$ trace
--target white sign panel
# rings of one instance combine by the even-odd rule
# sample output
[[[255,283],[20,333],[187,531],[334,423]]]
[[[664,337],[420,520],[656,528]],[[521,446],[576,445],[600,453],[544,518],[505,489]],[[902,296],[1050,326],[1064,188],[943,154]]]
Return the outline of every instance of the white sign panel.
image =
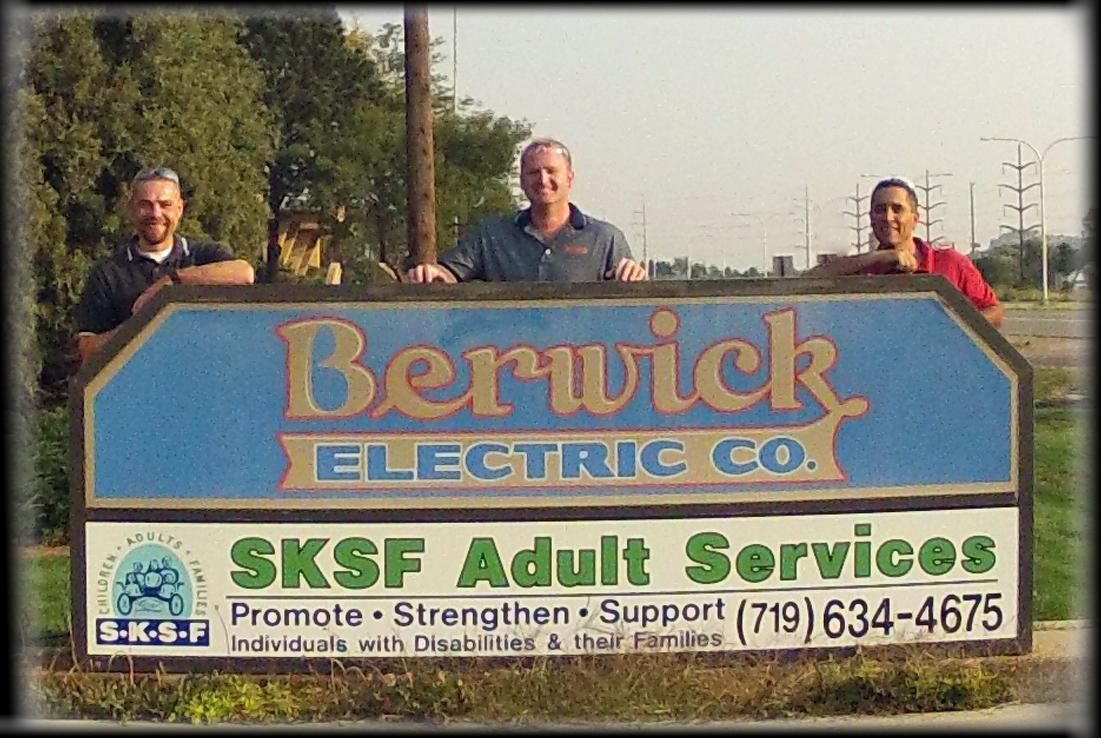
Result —
[[[1009,639],[1018,633],[1018,509],[1004,508],[697,519],[394,523],[86,522],[87,644],[88,655],[360,658],[426,656],[510,656],[668,651],[727,651]]]

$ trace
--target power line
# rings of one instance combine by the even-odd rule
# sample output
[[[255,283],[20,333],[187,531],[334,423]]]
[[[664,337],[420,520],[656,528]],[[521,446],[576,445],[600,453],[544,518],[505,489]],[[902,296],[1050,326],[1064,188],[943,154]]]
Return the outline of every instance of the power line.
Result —
[[[842,214],[855,218],[855,226],[849,226],[849,229],[855,231],[855,237],[854,246],[857,254],[861,253],[861,238],[863,231],[861,224],[861,220],[864,213],[861,207],[861,203],[869,197],[868,195],[861,196],[859,182],[856,182],[855,196],[846,198],[853,203],[853,212],[846,211]]]
[[[1027,167],[1035,165],[1034,161],[1023,162],[1023,149],[1022,144],[1018,143],[1017,150],[1017,163],[1009,162],[1002,162],[1002,172],[1007,166],[1017,172],[1017,187],[1002,182],[998,184],[999,191],[1004,188],[1017,193],[1017,205],[1003,203],[1003,212],[1008,208],[1016,211],[1018,216],[1018,228],[1001,223],[1000,228],[1016,232],[1018,236],[1018,279],[1023,282],[1025,276],[1024,267],[1025,234],[1038,226],[1033,225],[1026,229],[1024,225],[1024,214],[1027,209],[1038,206],[1036,202],[1024,204],[1024,193],[1034,187],[1039,187],[1039,181],[1024,186],[1023,179],[1023,172]]]
[[[940,218],[932,219],[931,214],[932,210],[938,207],[946,204],[943,200],[935,203],[930,203],[929,200],[931,191],[939,189],[941,185],[930,185],[930,177],[937,176],[935,177],[953,176],[952,173],[941,173],[931,174],[927,168],[925,171],[925,185],[915,184],[916,188],[922,191],[925,201],[923,208],[924,212],[923,218],[925,227],[926,235],[925,242],[931,245],[942,239],[942,235],[931,239],[931,226],[944,220]]]

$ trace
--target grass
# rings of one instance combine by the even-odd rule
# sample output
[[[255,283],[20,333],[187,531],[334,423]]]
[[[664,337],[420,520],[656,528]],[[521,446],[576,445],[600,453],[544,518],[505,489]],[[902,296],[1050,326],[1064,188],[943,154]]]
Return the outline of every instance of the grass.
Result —
[[[385,670],[338,669],[332,674],[251,677],[223,674],[185,676],[106,674],[91,678],[76,671],[43,672],[32,682],[31,699],[43,713],[59,718],[192,723],[415,719],[428,722],[467,721],[497,723],[695,721],[984,709],[1022,697],[1029,670],[1008,657],[985,660],[945,658],[916,652],[882,658],[865,652],[849,657],[786,660],[737,658],[715,667],[691,654],[658,654],[605,657],[567,657],[501,665],[482,660],[386,664]],[[1041,674],[1043,680],[1065,678],[1064,673]]]
[[[1084,393],[1084,379],[1080,370],[1076,368],[1058,367],[1037,367],[1034,372],[1033,390],[1034,396],[1034,403],[1037,407],[1048,406],[1062,403],[1069,393]]]
[[[71,605],[70,588],[70,557],[67,548],[53,552],[45,553],[37,548],[20,556],[22,584],[26,596],[19,598],[21,603],[19,629],[31,642],[43,639],[51,640],[68,635]]]
[[[1034,497],[1034,620],[1057,620],[1084,617],[1086,604],[1080,596],[1085,572],[1084,520],[1089,516],[1079,460],[1082,456],[1079,443],[1082,421],[1080,414],[1068,409],[1039,407],[1035,414]]]
[[[995,290],[1001,303],[1008,308],[1015,307],[1028,307],[1033,308],[1042,306],[1043,291],[1038,287],[1019,287],[996,285]],[[1071,290],[1049,289],[1047,307],[1062,308],[1084,307],[1089,305],[1094,298],[1091,290]]]

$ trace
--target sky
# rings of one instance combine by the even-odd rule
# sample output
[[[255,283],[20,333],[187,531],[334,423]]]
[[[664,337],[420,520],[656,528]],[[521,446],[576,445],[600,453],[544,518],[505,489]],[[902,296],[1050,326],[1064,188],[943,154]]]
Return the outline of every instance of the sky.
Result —
[[[899,175],[931,189],[931,236],[970,251],[973,181],[975,240],[983,247],[1017,220],[1016,212],[1002,207],[1018,197],[998,183],[1017,185],[1016,173],[1001,163],[1017,161],[1017,143],[979,141],[981,136],[1023,139],[1041,152],[1057,138],[1092,135],[1090,8],[1082,4],[1066,6],[911,7],[893,12],[855,6],[797,6],[776,10],[750,6],[534,9],[506,6],[429,6],[429,34],[442,40],[434,72],[457,82],[458,96],[476,99],[478,109],[530,123],[534,135],[560,138],[572,152],[576,177],[571,200],[586,212],[617,225],[626,235],[636,256],[667,259],[679,256],[744,269],[779,253],[793,254],[796,269],[806,265],[805,200],[809,194],[812,262],[818,252],[854,253],[854,196],[866,196],[880,175]],[[1080,235],[1090,199],[1092,140],[1059,142],[1044,158],[1045,212],[1048,234]],[[370,32],[402,20],[402,5],[337,6],[344,22]],[[1039,207],[1028,208],[1024,225],[1039,225]],[[1028,167],[1023,184],[1037,181],[1036,166]],[[1038,202],[1038,187],[1030,188],[1024,203]],[[868,200],[860,202],[866,234]],[[1024,162],[1035,158],[1025,146]]]

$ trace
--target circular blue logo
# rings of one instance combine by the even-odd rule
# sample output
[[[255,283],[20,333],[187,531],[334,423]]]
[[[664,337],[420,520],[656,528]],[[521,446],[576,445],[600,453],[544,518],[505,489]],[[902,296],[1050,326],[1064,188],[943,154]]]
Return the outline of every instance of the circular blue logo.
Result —
[[[116,572],[114,583],[114,608],[117,614],[126,617],[154,617],[164,619],[181,619],[190,617],[193,605],[193,594],[190,579],[180,558],[169,549],[159,544],[146,544],[133,549],[125,556]]]

